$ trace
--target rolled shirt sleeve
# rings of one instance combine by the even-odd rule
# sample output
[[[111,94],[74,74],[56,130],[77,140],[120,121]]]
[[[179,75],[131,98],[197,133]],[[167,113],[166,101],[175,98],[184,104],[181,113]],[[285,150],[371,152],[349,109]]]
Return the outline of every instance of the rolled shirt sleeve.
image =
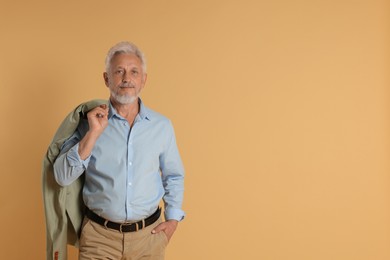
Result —
[[[165,217],[167,221],[173,219],[179,221],[183,220],[185,216],[185,212],[182,210],[182,206],[184,189],[184,169],[177,145],[173,127],[169,120],[168,132],[169,136],[166,148],[164,152],[160,158],[160,166],[161,168],[163,185],[165,190],[165,194],[163,198],[165,205]]]
[[[85,160],[81,159],[78,152],[79,143],[78,133],[76,133],[67,141],[66,141],[61,149],[61,152],[54,163],[54,175],[57,182],[59,184],[62,186],[70,185],[74,181],[85,171],[88,166],[91,156],[90,154]]]

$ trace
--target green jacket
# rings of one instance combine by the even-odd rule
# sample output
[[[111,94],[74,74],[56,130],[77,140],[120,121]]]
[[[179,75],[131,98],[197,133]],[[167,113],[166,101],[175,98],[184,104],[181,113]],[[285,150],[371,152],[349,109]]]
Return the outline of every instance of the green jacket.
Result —
[[[75,108],[64,120],[61,124],[48,148],[47,152],[44,158],[42,171],[43,177],[43,194],[46,222],[46,228],[47,260],[67,260],[67,244],[78,247],[79,238],[82,222],[84,215],[84,204],[82,198],[82,190],[84,182],[84,174],[70,185],[65,187],[60,186],[56,181],[54,177],[54,172],[53,165],[55,160],[60,153],[60,149],[63,144],[75,131],[81,119],[85,118],[88,111],[102,104],[108,104],[108,100],[93,100],[82,104]]]

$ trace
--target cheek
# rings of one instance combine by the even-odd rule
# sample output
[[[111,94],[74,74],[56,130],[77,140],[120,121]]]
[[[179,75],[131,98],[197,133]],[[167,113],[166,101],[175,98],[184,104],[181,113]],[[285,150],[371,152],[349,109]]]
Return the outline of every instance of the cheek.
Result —
[[[120,81],[119,79],[114,77],[110,77],[109,79],[108,77],[108,85],[111,87],[115,87],[119,84],[121,83],[121,79]]]
[[[139,81],[139,84],[142,88],[145,84],[145,79],[141,78]]]

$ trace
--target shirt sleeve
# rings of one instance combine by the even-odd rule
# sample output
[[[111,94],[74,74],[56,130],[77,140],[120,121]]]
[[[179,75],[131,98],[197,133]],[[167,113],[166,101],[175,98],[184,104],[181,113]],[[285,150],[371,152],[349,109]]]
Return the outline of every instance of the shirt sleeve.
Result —
[[[81,159],[78,152],[80,136],[77,130],[74,135],[64,143],[61,149],[60,155],[59,155],[54,163],[54,175],[56,180],[59,185],[64,186],[70,185],[72,183],[79,177],[80,177],[88,166],[91,156],[91,155],[84,160]]]
[[[181,158],[179,153],[173,128],[172,124],[169,121],[168,131],[169,137],[166,139],[168,140],[166,148],[160,158],[160,169],[161,167],[163,185],[165,190],[165,194],[163,198],[165,206],[165,220],[171,220],[171,219],[179,221],[183,220],[185,216],[185,213],[182,209],[183,198],[184,188],[184,169]]]

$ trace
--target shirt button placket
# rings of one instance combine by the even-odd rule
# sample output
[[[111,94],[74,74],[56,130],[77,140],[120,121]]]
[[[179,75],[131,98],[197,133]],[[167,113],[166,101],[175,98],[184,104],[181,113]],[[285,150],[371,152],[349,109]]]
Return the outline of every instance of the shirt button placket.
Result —
[[[133,156],[132,137],[134,133],[134,125],[133,127],[130,131],[127,147],[128,158],[127,165],[128,170],[127,175],[127,216],[131,218],[132,213],[131,204],[132,198],[132,194],[133,190],[132,187],[134,170],[133,165]]]

